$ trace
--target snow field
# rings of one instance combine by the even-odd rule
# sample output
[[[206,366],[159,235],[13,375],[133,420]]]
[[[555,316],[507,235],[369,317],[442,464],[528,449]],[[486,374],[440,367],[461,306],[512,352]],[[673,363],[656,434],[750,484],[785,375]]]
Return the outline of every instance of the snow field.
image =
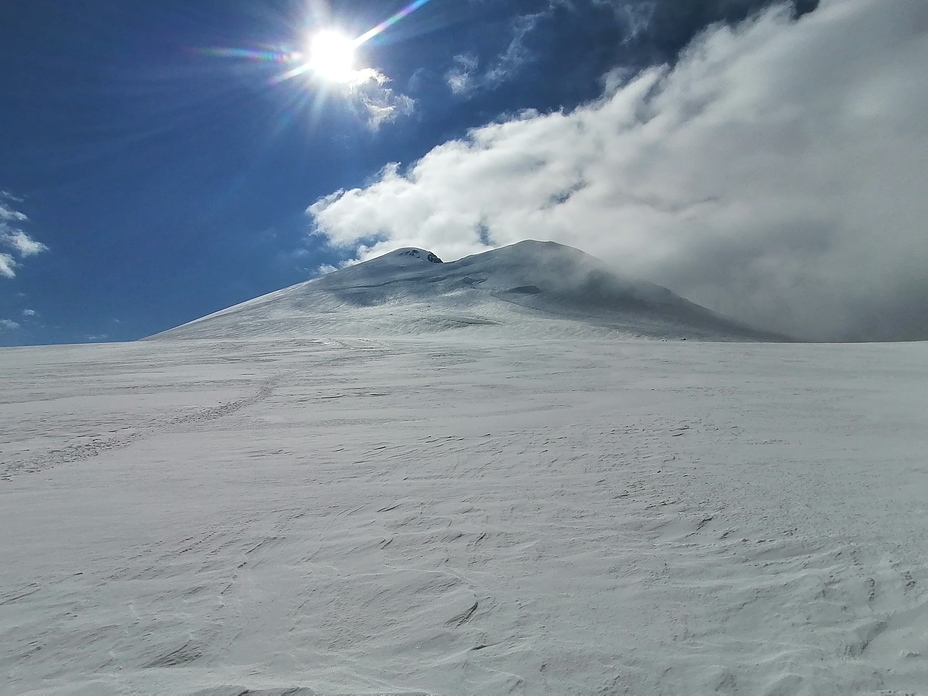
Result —
[[[0,692],[12,694],[550,694],[928,694],[928,435],[924,412],[928,367],[923,344],[873,345],[732,344],[586,339],[525,342],[452,331],[432,338],[152,342],[120,345],[0,350]]]

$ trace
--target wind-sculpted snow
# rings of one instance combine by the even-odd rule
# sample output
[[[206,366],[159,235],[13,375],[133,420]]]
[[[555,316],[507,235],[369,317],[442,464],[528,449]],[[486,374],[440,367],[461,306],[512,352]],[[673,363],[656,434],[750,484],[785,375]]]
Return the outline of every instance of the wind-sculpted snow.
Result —
[[[535,339],[488,337],[477,330],[403,339],[152,341],[137,344],[4,349],[0,363],[0,694],[63,696],[156,695],[207,696],[359,695],[456,696],[511,694],[925,694],[928,681],[928,470],[924,394],[928,392],[926,345],[827,345]]]
[[[622,278],[602,262],[578,250],[558,244],[528,241],[445,264],[427,250],[405,249],[263,296],[163,333],[160,337],[189,338],[303,337],[325,335],[360,336],[404,336],[430,334],[451,329],[466,329],[484,336],[517,333],[526,337],[637,336],[723,340],[783,340],[725,319],[658,286]]]

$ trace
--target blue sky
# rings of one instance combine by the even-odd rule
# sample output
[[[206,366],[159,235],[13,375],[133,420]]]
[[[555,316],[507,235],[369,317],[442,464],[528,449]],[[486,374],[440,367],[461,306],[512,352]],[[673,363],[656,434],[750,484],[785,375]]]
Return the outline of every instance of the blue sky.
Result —
[[[5,0],[0,13],[0,345],[138,339],[399,244],[416,243],[451,258],[526,237],[552,238],[574,245],[712,307],[768,328],[811,334],[827,315],[837,317],[825,338],[852,336],[886,315],[887,296],[903,324],[919,326],[922,279],[911,257],[918,230],[913,226],[868,282],[864,313],[835,300],[797,318],[811,297],[839,296],[854,278],[855,262],[837,242],[850,222],[802,207],[814,180],[846,194],[857,184],[840,179],[854,162],[888,162],[859,186],[876,199],[868,211],[878,218],[893,199],[878,188],[918,170],[923,89],[895,85],[924,51],[923,3],[887,11],[871,0],[768,2],[761,0],[430,0],[360,46],[356,63],[375,76],[359,86],[330,85],[307,74],[279,81],[292,64],[246,57],[242,51],[301,51],[312,33],[331,24],[356,37],[409,6],[402,2],[266,0]],[[886,152],[855,152],[849,165],[845,141],[859,143],[862,132],[886,139]],[[694,197],[683,202],[648,183],[651,176],[665,183],[692,169],[679,185]],[[823,258],[836,264],[829,287],[815,286],[803,264],[822,268]],[[774,125],[750,133],[784,98],[796,107]],[[845,135],[828,129],[835,107],[848,125]],[[860,90],[870,90],[877,114],[862,113]],[[601,186],[622,177],[632,182],[617,193]],[[791,211],[786,218],[764,219],[767,208]],[[914,159],[899,171],[897,150]],[[905,287],[883,287],[889,277],[904,279]],[[753,156],[735,168],[746,142]],[[709,129],[709,116],[731,139]],[[786,202],[766,199],[771,186]],[[900,337],[899,321],[883,332]],[[806,163],[803,152],[827,152]],[[920,213],[905,207],[905,221]]]

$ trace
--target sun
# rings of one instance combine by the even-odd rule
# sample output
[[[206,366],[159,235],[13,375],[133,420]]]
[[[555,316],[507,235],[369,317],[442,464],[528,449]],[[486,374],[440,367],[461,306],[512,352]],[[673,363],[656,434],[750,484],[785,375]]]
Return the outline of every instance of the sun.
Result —
[[[353,81],[357,75],[355,68],[355,52],[356,42],[346,35],[337,30],[327,29],[314,34],[309,38],[307,67],[316,75],[325,81],[339,83],[347,83]]]
[[[314,87],[319,87],[319,82],[342,86],[348,91],[370,82],[381,85],[389,79],[371,67],[356,68],[356,49],[390,28],[429,2],[431,0],[413,0],[410,4],[354,39],[331,26],[305,36],[302,50],[284,46],[269,46],[260,48],[220,47],[196,49],[199,53],[220,57],[271,62],[288,66],[286,70],[270,79],[270,84],[280,84],[300,76],[308,76]],[[315,0],[322,6],[328,5],[324,0]],[[323,86],[322,92],[328,92]]]

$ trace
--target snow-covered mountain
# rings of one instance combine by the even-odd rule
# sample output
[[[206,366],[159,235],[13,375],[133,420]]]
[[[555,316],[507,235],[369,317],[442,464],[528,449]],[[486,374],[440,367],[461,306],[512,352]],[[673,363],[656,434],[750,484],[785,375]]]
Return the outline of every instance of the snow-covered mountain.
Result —
[[[928,379],[925,344],[826,344],[650,340],[654,337],[762,338],[656,285],[629,281],[580,251],[551,243],[525,242],[448,264],[422,249],[404,249],[256,299],[160,335],[168,339],[105,345],[35,347],[0,351],[0,694],[39,696],[229,696],[655,694],[805,695],[924,694],[928,678],[928,471],[924,400]]]
[[[924,395],[928,390],[927,344],[826,344],[651,340],[643,336],[743,338],[751,333],[654,285],[627,281],[578,250],[531,241],[448,264],[409,248],[249,302],[166,333],[167,341],[0,349],[0,695],[5,696],[323,696],[471,696],[576,694],[887,695],[928,694],[928,466]]]
[[[517,330],[520,335],[568,336],[613,334],[673,338],[775,340],[780,337],[756,331],[718,315],[659,286],[622,277],[603,262],[579,250],[552,242],[525,241],[446,264],[428,250],[407,248],[265,295],[157,335],[161,338],[228,338],[336,335],[347,336],[420,335],[461,328],[488,332]]]

